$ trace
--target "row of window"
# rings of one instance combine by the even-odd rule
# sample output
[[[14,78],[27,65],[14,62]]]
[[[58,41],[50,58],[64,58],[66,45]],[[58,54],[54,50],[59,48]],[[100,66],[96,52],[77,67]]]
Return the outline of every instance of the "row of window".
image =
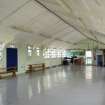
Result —
[[[27,48],[28,56],[32,56],[33,51],[35,50],[38,57],[39,55],[40,57],[40,48],[33,48],[32,46],[28,46]]]
[[[61,49],[44,49],[43,54],[44,58],[59,58],[67,56],[66,55],[66,51]]]
[[[49,49],[46,48],[44,49],[43,50],[43,57],[46,58],[59,58],[67,56],[66,55],[66,51],[61,49],[47,48]],[[40,56],[41,52],[41,49],[39,48],[34,48],[31,46],[27,46],[27,48],[28,56],[32,56],[33,52],[36,53],[37,56]],[[1,43],[0,46],[0,61],[3,57],[3,50],[5,45],[3,44],[5,43]],[[10,44],[10,45],[11,48],[15,48],[15,45],[14,44]]]
[[[66,51],[61,49],[56,49],[50,48],[52,49],[48,48],[49,49],[46,48],[44,49],[43,50],[43,57],[46,58],[56,58],[65,57],[66,55]],[[32,46],[28,46],[27,48],[28,52],[28,56],[32,56],[32,53],[35,52],[36,52],[36,55],[39,56],[40,56],[41,50],[40,48],[34,48],[34,50]]]

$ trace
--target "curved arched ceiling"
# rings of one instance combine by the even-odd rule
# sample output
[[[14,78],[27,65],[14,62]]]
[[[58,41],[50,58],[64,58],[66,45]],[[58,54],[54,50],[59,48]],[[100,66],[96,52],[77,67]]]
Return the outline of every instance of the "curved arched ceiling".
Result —
[[[17,43],[27,43],[39,46],[51,47],[70,48],[68,49],[79,48],[89,48],[86,46],[93,46],[93,47],[98,44],[99,44],[101,48],[104,48],[105,44],[105,12],[104,14],[105,6],[105,1],[103,0],[9,0],[11,1],[4,0],[0,0],[0,42],[5,41],[3,42],[7,43],[11,41],[15,41]]]

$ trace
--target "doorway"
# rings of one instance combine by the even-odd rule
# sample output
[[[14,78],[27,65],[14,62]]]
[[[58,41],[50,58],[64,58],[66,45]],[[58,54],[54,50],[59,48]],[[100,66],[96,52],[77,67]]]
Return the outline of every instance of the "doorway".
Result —
[[[7,48],[6,50],[7,60],[7,64],[6,62],[7,66],[7,71],[14,70],[14,67],[17,72],[18,70],[18,52],[17,48]]]

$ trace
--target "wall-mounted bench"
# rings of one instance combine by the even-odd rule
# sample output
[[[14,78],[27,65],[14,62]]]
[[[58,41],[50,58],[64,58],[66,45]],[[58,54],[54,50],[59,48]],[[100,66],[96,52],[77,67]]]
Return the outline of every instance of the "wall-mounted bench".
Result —
[[[9,67],[11,68],[7,68],[8,69],[10,70],[8,71],[3,71],[6,70],[6,68],[4,68],[0,68],[1,69],[0,74],[0,79],[4,78],[3,77],[3,74],[12,74],[12,77],[16,77],[16,67]]]
[[[28,73],[37,71],[42,70],[44,71],[45,69],[45,64],[43,63],[39,64],[29,64],[28,66],[28,70],[26,72]]]

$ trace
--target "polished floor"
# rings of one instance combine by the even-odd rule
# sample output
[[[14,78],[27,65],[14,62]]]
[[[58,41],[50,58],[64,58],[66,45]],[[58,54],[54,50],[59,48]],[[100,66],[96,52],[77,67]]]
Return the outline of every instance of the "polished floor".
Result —
[[[30,75],[26,74],[18,76],[16,79],[10,79],[0,80],[0,105],[105,105],[105,68],[98,67],[84,66],[78,66],[70,65],[72,66],[58,67],[49,69],[44,72],[37,72]]]

